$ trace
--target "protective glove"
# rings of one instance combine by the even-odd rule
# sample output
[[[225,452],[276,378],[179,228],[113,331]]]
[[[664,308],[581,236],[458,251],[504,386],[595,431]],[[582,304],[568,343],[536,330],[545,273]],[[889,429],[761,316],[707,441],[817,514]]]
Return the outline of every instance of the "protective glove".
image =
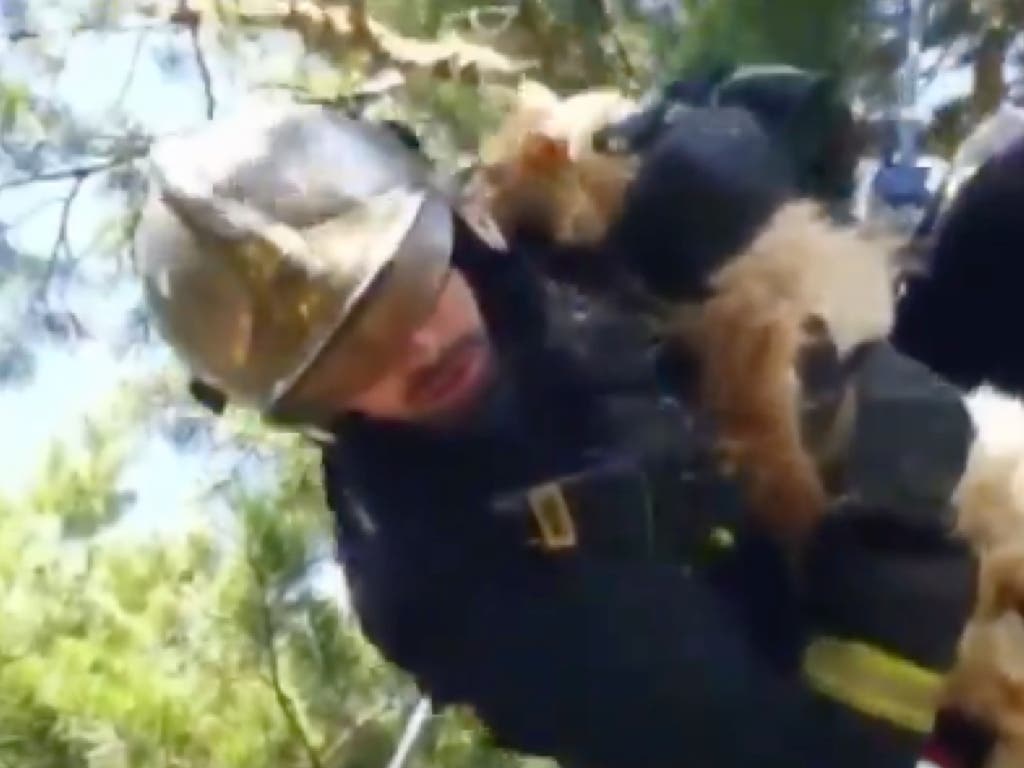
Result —
[[[839,510],[825,517],[810,540],[803,559],[802,580],[805,585],[806,610],[814,630],[834,636],[853,638],[874,644],[930,668],[947,669],[955,659],[956,645],[968,618],[976,591],[977,563],[968,545],[944,530],[913,525],[886,510],[862,508]]]
[[[773,215],[796,196],[777,144],[742,110],[699,108],[686,111],[648,152],[627,195],[623,217],[609,236],[618,260],[652,293],[665,300],[699,302],[707,296],[710,281],[719,269],[743,252],[772,222]],[[841,465],[835,493],[862,505],[887,509],[937,525],[936,513],[956,488],[973,434],[960,394],[922,366],[896,352],[881,339],[872,339],[855,355],[840,356],[825,326],[817,334],[824,343],[816,349],[801,348],[814,359],[799,361],[806,448],[815,454],[826,453],[824,464]]]
[[[596,132],[593,138],[593,144],[596,151],[611,154],[638,154],[644,152],[666,131],[684,108],[715,106],[714,99],[717,89],[733,70],[731,66],[724,65],[709,67],[690,76],[673,81],[663,87],[655,89],[643,99],[639,110],[625,118]]]
[[[608,233],[607,246],[616,253],[619,261],[654,295],[665,300],[699,300],[707,294],[708,280],[716,270],[748,245],[777,210],[796,193],[790,166],[777,144],[746,110],[732,108],[700,108],[683,111],[643,155],[640,167],[626,193],[621,217]]]
[[[819,528],[802,563],[805,623],[809,630],[803,668],[810,685],[844,706],[858,710],[894,736],[915,740],[922,762],[940,768],[981,768],[989,763],[997,738],[991,726],[942,699],[942,676],[955,662],[958,643],[974,602],[978,575],[976,560],[966,544],[937,529],[904,526],[900,517],[861,509],[856,513],[830,515]],[[844,669],[829,668],[823,678],[822,661],[837,644],[855,643],[859,654],[866,644],[889,661],[861,668],[849,662]],[[850,692],[858,687],[875,695],[867,712]],[[926,683],[917,667],[933,673],[932,681]],[[894,662],[904,666],[904,673],[893,670]],[[907,727],[910,720],[916,720],[916,727]]]
[[[735,70],[717,89],[717,104],[724,106],[740,106],[751,111],[768,133],[779,141],[794,167],[798,186],[803,194],[825,201],[847,198],[854,190],[854,173],[864,142],[851,109],[841,93],[839,81],[829,75],[790,67],[747,67]]]
[[[733,107],[746,109],[781,148],[792,168],[798,187],[803,194],[827,201],[848,197],[854,189],[854,172],[864,141],[850,108],[843,98],[837,80],[825,74],[786,66],[750,66],[712,65],[689,76],[675,80],[651,93],[638,113],[599,132],[593,140],[598,151],[623,154],[643,153],[672,126],[686,108]]]
[[[797,369],[802,383],[802,429],[804,442],[830,481],[832,494],[848,507],[884,510],[887,517],[898,518],[903,525],[943,535],[953,527],[952,498],[965,470],[975,431],[960,391],[916,361],[899,353],[886,339],[864,344],[842,361],[827,338],[807,347]]]

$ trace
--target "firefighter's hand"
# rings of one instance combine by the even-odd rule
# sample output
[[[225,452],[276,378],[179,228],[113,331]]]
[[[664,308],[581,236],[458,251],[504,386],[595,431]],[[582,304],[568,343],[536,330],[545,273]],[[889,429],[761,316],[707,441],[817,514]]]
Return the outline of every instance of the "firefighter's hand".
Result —
[[[858,125],[837,81],[827,74],[787,66],[743,67],[716,64],[669,83],[649,96],[638,112],[598,132],[593,139],[598,152],[633,155],[647,152],[688,109],[714,106],[744,108],[780,146],[793,167],[798,187],[804,194],[824,200],[847,197],[853,190],[855,169],[864,141]]]
[[[897,517],[831,516],[821,527],[807,554],[803,575],[807,593],[806,612],[807,639],[803,670],[812,685],[823,682],[829,697],[858,710],[856,690],[873,691],[874,699],[866,703],[872,714],[898,727],[932,728],[922,744],[920,756],[941,765],[986,766],[995,742],[995,732],[988,721],[948,701],[935,713],[931,690],[943,687],[948,673],[962,653],[961,638],[974,604],[978,580],[977,563],[967,544],[937,530],[906,529]],[[835,647],[870,647],[873,659],[858,651],[859,663],[836,661]],[[832,668],[821,669],[822,653],[832,647]]]
[[[618,155],[635,155],[644,153],[671,128],[672,123],[679,118],[685,108],[712,107],[716,91],[733,70],[728,66],[716,66],[676,80],[649,94],[643,101],[639,110],[620,121],[611,124],[595,133],[593,139],[594,149],[602,153]]]
[[[609,234],[608,244],[631,273],[640,279],[645,288],[660,298],[699,300],[706,294],[710,277],[715,271],[748,246],[780,206],[794,195],[792,176],[784,154],[746,110],[731,108],[698,108],[681,114],[643,157],[635,178],[627,192],[622,216]]]
[[[899,519],[903,525],[945,532],[954,528],[952,499],[965,471],[975,431],[961,392],[923,365],[899,353],[884,339],[863,345],[842,360],[824,331],[818,343],[806,346],[797,369],[801,384],[801,422],[804,444],[830,476],[833,496],[852,509],[884,510],[887,517]]]
[[[874,513],[829,515],[821,525],[808,548],[801,575],[806,588],[808,619],[813,635],[852,638],[869,643],[929,668],[946,669],[952,664],[958,641],[973,604],[976,584],[976,561],[968,546],[945,531],[912,526],[884,510]]]

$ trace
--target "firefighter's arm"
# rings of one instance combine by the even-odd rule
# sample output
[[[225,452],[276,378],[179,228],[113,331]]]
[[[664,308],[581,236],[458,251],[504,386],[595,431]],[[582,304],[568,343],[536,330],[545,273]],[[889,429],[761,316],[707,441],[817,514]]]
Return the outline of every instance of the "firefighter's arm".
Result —
[[[706,298],[721,292],[716,281],[739,256],[767,263],[761,252],[746,250],[777,222],[779,242],[788,242],[787,219],[775,215],[793,200],[793,188],[776,146],[746,113],[725,109],[695,109],[682,116],[649,152],[628,195],[624,216],[611,235],[612,246],[628,272],[637,277],[652,294],[671,305],[681,303],[699,309]],[[822,350],[811,350],[803,377],[807,448],[826,466],[835,495],[860,505],[914,515],[931,524],[949,521],[937,513],[952,495],[965,464],[973,430],[960,393],[922,365],[897,352],[884,338],[868,338],[856,354],[839,355],[824,325]],[[772,289],[773,265],[754,275]],[[817,247],[833,247],[829,240]]]
[[[705,765],[720,768],[845,767],[912,768],[914,757],[878,743],[856,722],[819,703],[796,681],[775,675],[746,644],[742,628],[723,603],[678,568],[645,564],[609,564],[577,557],[539,558],[516,564],[493,558],[458,578],[439,570],[383,579],[391,586],[369,599],[369,575],[354,580],[354,590],[365,630],[391,660],[410,671],[437,703],[471,705],[500,744],[521,752],[551,756],[567,763],[601,768],[677,768],[681,765]]]
[[[936,526],[926,527],[920,521],[884,511],[831,515],[824,520],[806,551],[803,566],[806,620],[812,632],[804,656],[804,673],[811,684],[852,709],[883,721],[893,733],[926,735],[922,766],[976,768],[988,765],[998,738],[985,720],[974,717],[951,702],[935,712],[936,703],[944,699],[945,673],[957,663],[963,629],[973,610],[978,586],[977,561],[969,546]]]
[[[814,346],[801,365],[803,389],[803,427],[808,446],[832,474],[833,491],[840,505],[874,511],[882,510],[906,524],[922,529],[921,536],[937,528],[945,537],[954,525],[952,500],[965,468],[975,431],[961,392],[922,364],[898,352],[886,339],[866,344],[842,360],[827,339]]]

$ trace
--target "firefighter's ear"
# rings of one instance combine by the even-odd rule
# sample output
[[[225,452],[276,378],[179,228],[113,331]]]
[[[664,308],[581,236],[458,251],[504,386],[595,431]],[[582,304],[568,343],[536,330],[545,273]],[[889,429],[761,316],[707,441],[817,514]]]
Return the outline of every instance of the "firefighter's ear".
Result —
[[[524,166],[533,171],[546,175],[556,172],[570,164],[570,156],[568,142],[562,138],[558,138],[539,132],[529,133],[523,142],[521,160]]]

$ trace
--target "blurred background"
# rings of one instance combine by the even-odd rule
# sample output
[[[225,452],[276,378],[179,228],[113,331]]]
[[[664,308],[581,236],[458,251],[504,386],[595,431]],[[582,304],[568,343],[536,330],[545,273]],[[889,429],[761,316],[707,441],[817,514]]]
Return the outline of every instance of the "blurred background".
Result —
[[[105,768],[199,766],[206,768],[384,768],[417,701],[415,688],[362,641],[347,608],[344,576],[333,563],[331,520],[324,507],[315,452],[295,437],[268,431],[241,414],[216,421],[186,397],[182,376],[149,326],[131,271],[133,228],[145,189],[143,161],[153,138],[205,121],[255,91],[358,107],[411,124],[431,156],[451,171],[470,163],[480,137],[492,128],[524,75],[564,92],[606,84],[638,96],[659,83],[716,62],[787,63],[837,74],[859,113],[883,128],[898,116],[918,126],[921,150],[947,159],[979,120],[1018,98],[1024,1],[934,0],[928,4],[908,103],[903,3],[856,0],[498,0],[491,4],[444,0],[0,0],[0,566],[0,768]],[[432,717],[408,763],[416,767],[510,766],[526,762],[493,748],[467,712]]]

